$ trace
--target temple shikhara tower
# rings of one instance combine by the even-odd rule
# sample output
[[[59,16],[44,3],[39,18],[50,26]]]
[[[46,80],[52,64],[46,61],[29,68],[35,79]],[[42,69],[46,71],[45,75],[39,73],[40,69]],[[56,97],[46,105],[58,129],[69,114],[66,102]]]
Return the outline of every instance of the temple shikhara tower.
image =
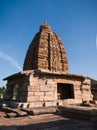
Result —
[[[21,103],[24,104],[24,107],[34,107],[53,106],[62,105],[64,101],[64,103],[77,102],[75,103],[80,102],[83,100],[88,100],[88,102],[91,98],[90,82],[89,78],[82,75],[70,74],[69,75],[68,66],[68,61],[65,48],[64,47],[61,40],[57,34],[53,32],[51,32],[51,28],[47,23],[43,23],[40,27],[38,32],[33,39],[27,51],[23,66],[23,71],[20,72],[10,76],[3,80],[7,80],[7,89],[5,97],[5,100],[12,101],[14,96],[14,90],[16,94],[15,97],[14,102],[19,104],[20,105]]]
[[[24,64],[23,70],[39,70],[43,69],[54,72],[61,72],[68,73],[68,63],[66,53],[61,40],[55,33],[51,32],[51,28],[48,24],[44,23],[44,24],[40,26],[40,30],[35,36],[32,42],[31,43],[26,56]]]

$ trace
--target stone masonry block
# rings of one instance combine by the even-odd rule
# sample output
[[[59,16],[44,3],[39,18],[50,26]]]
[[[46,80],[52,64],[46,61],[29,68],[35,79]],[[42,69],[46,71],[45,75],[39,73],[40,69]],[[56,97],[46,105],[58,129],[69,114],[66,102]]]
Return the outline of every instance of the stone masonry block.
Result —
[[[34,92],[35,96],[44,96],[44,92]]]
[[[30,82],[30,86],[38,86],[39,84],[38,85],[38,80],[36,81],[32,81]]]
[[[44,101],[55,101],[55,98],[52,96],[44,96]]]
[[[27,96],[27,101],[30,102],[34,102],[39,101],[39,96],[29,96],[28,98]]]
[[[91,84],[90,78],[89,80],[88,78],[84,80],[83,83],[84,84],[88,84],[86,85],[90,84],[89,85]]]
[[[41,102],[32,102],[34,103],[29,103],[29,108],[39,107],[43,107],[43,103]]]
[[[82,96],[81,92],[80,94],[75,94],[75,99],[80,99]]]
[[[39,86],[35,85],[37,86],[28,86],[28,91],[37,92],[39,92]]]
[[[77,95],[81,94],[82,92],[79,90],[75,90],[74,94]]]
[[[53,82],[53,78],[48,80],[47,79],[47,84],[50,85],[55,85],[55,82]]]
[[[34,96],[35,95],[34,92],[28,92],[28,96]]]
[[[91,94],[91,92],[86,90],[82,90],[82,93],[85,94]]]
[[[91,94],[82,94],[82,99],[85,100],[89,101],[91,98]]]
[[[50,106],[56,106],[56,102],[45,102],[45,106],[47,107]]]
[[[63,106],[63,102],[64,101],[60,100],[57,102],[57,106]]]
[[[40,91],[45,92],[45,91],[48,92],[54,91],[55,88],[53,87],[55,86],[47,85],[44,86],[40,85]]]
[[[90,86],[88,85],[83,85],[82,88],[82,90],[90,91]]]
[[[38,77],[30,77],[29,81],[32,82],[37,82],[38,81]]]
[[[53,92],[45,92],[45,96],[53,96],[54,95]]]
[[[57,93],[54,93],[54,97],[56,101],[57,99]]]
[[[73,79],[74,84],[79,86],[80,84],[81,86],[81,81],[74,81]]]
[[[23,103],[23,108],[27,108],[28,104],[29,103]]]
[[[44,96],[39,96],[39,101],[42,102],[44,101]]]

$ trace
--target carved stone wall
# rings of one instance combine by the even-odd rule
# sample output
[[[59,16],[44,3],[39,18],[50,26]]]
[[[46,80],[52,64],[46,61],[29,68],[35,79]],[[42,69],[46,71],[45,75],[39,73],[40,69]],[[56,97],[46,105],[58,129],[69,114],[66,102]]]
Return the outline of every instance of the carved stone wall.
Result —
[[[88,102],[91,98],[90,83],[90,79],[86,78],[82,76],[73,75],[67,74],[56,73],[52,72],[53,73],[46,71],[37,71],[33,72],[31,71],[27,72],[25,71],[18,75],[16,73],[16,75],[11,77],[12,79],[13,80],[9,79],[7,86],[7,93],[6,95],[8,99],[8,96],[10,101],[12,97],[13,86],[14,84],[18,84],[18,93],[17,98],[16,98],[18,102],[25,102],[30,103],[30,106],[28,107],[34,107],[51,106],[56,106],[61,100],[61,104],[62,106],[62,101],[67,99],[67,102],[69,98],[70,99],[69,102],[70,103],[74,102],[75,100],[80,103],[83,100],[87,100]],[[66,91],[67,94],[69,92],[65,90],[66,84],[71,84],[73,87],[72,92],[73,90],[73,94],[74,94],[72,98],[67,97],[62,99],[59,98],[58,87],[59,82],[61,84],[63,84],[63,90]]]
[[[44,23],[44,24],[40,26],[40,30],[35,36],[33,40],[30,45],[25,58],[23,70],[28,70],[37,69],[41,69],[39,70],[44,69],[49,70],[53,72],[61,72],[68,73],[68,63],[67,59],[66,52],[62,43],[61,39],[54,33],[50,31],[50,26],[48,24]]]
[[[23,69],[24,70],[16,74],[9,76],[3,80],[7,80],[7,89],[5,97],[7,100],[11,100],[13,97],[13,91],[14,85],[18,85],[17,95],[16,100],[19,102],[24,102],[28,103],[29,107],[54,106],[56,106],[58,102],[61,106],[64,99],[72,99],[68,102],[73,101],[76,99],[77,103],[83,100],[88,100],[88,102],[91,98],[90,81],[90,79],[81,75],[77,75],[71,74],[68,73],[68,63],[65,49],[60,38],[53,32],[51,32],[51,28],[48,24],[44,23],[44,24],[40,26],[40,30],[39,31],[35,36],[28,49],[25,59]]]

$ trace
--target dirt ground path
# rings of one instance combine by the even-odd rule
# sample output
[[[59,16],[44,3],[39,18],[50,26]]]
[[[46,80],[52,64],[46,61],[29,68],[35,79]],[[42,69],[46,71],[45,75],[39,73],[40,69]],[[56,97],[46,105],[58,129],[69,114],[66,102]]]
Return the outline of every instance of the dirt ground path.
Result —
[[[40,115],[30,116],[15,118],[4,118],[3,115],[0,119],[0,130],[97,130],[97,124],[96,122],[92,122],[83,120],[77,118],[64,116],[63,115],[53,114],[43,114],[45,115]],[[1,115],[4,113],[0,113]]]

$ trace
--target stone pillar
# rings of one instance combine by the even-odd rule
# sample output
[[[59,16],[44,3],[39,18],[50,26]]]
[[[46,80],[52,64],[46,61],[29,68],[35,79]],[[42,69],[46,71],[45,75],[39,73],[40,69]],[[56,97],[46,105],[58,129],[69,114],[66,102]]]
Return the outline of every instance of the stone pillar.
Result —
[[[7,86],[7,87],[4,98],[6,100],[11,100],[12,99],[13,91],[12,85],[11,85],[9,81],[6,86]]]
[[[85,78],[85,79],[82,83],[82,100],[85,101],[83,100],[87,101],[92,100],[91,87],[91,83],[89,78]]]

